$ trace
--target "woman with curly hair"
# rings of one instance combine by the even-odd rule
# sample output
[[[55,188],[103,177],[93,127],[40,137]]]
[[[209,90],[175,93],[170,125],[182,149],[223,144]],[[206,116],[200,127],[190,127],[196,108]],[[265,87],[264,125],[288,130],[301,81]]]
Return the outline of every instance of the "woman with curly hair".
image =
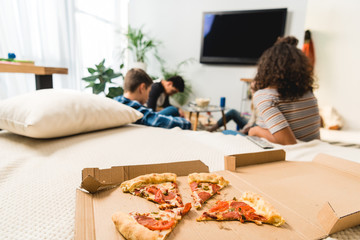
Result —
[[[249,136],[256,136],[265,138],[271,142],[285,145],[290,144],[295,144],[297,139],[304,141],[309,141],[320,138],[320,118],[317,100],[313,94],[314,80],[312,67],[308,59],[301,50],[296,47],[298,40],[294,37],[280,38],[271,48],[267,49],[259,59],[257,76],[254,78],[255,84],[254,88],[256,92],[253,97],[253,102],[258,111],[257,126],[250,129]]]

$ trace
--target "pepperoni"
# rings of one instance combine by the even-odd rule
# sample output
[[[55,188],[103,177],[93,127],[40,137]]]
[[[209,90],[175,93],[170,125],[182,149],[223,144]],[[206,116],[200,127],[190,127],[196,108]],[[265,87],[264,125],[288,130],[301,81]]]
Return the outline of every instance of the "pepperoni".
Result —
[[[177,195],[176,194],[172,192],[168,192],[168,194],[163,196],[164,201],[165,200],[169,200],[174,199]]]
[[[207,192],[199,192],[198,195],[202,201],[203,202],[207,201],[211,196],[211,194]]]
[[[253,212],[249,212],[245,214],[245,218],[248,220],[253,220],[264,221],[268,220],[266,218],[260,215],[256,214]]]
[[[211,184],[212,189],[213,193],[217,193],[220,189],[220,186],[216,184]]]
[[[223,218],[226,220],[239,220],[241,217],[240,213],[236,211],[231,211],[233,212],[227,212],[222,214]]]
[[[190,210],[192,206],[191,203],[186,203],[184,208],[182,209],[180,213],[182,217],[183,216],[186,215]]]
[[[169,220],[156,220],[147,216],[139,215],[134,216],[134,217],[138,223],[146,227],[151,230],[159,230],[170,229],[175,223],[176,222],[172,219],[168,221]]]
[[[148,225],[156,224],[156,221],[158,221],[154,219],[146,216],[140,215],[135,215],[134,217],[138,223],[145,226]]]
[[[247,206],[249,205],[243,202],[240,202],[234,201],[232,202],[231,202],[230,206],[234,208],[245,207],[243,206]]]
[[[211,214],[207,212],[203,212],[202,217],[206,218],[217,219],[217,216],[215,214]]]
[[[218,201],[217,204],[218,205],[216,205],[209,210],[209,212],[221,212],[225,211],[229,209],[229,203],[226,201]]]
[[[165,203],[164,198],[164,196],[161,190],[158,190],[155,195],[155,197],[154,201],[158,203]]]
[[[151,186],[146,189],[149,193],[150,193],[154,195],[157,193],[158,189],[158,188],[154,186]]]
[[[255,209],[250,206],[247,204],[243,202],[237,202],[235,201],[230,204],[232,208],[239,209],[246,219],[247,220],[254,220],[265,221],[268,220],[264,217],[255,213]]]
[[[194,191],[197,189],[198,185],[198,183],[197,182],[194,182],[190,183],[191,190]]]

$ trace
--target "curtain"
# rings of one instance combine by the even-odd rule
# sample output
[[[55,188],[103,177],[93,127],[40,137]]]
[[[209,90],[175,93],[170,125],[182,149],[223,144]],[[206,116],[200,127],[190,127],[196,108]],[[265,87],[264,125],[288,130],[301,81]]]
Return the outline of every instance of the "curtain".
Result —
[[[53,74],[53,88],[67,88],[83,90],[85,85],[81,78],[90,74],[86,71],[87,67],[93,67],[105,58],[107,66],[115,67],[119,65],[119,56],[120,48],[118,38],[122,25],[127,24],[127,8],[128,0],[106,0],[100,1],[92,0],[0,0],[0,58],[7,58],[8,52],[14,52],[17,59],[30,60],[35,61],[35,65],[53,67],[65,67],[69,69],[67,75]],[[35,90],[35,80],[34,74],[0,73],[0,100],[16,95]]]

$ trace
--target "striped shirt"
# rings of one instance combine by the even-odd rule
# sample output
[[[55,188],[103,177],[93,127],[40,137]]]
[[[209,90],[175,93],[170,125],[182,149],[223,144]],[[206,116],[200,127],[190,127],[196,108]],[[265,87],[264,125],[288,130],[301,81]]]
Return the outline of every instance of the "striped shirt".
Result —
[[[269,130],[273,134],[289,126],[297,139],[304,141],[309,141],[320,138],[320,118],[317,100],[311,91],[305,94],[297,100],[291,101],[280,100],[279,95],[276,89],[262,89],[255,92],[253,99],[255,107],[257,108],[259,116],[256,123],[261,127]]]
[[[152,109],[145,107],[138,102],[137,101],[133,101],[123,96],[118,96],[113,99],[119,102],[129,106],[143,113],[143,117],[135,122],[135,124],[139,124],[144,125],[157,127],[168,128],[180,127],[182,129],[190,129],[191,127],[191,123],[184,118],[180,117],[177,117],[162,115],[157,112],[154,112]]]

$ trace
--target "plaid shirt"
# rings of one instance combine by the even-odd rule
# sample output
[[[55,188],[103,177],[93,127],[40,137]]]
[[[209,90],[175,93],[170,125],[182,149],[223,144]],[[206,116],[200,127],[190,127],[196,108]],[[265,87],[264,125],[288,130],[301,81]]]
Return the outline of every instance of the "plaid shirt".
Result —
[[[171,129],[169,128],[179,127],[182,129],[190,129],[191,127],[191,123],[185,119],[181,117],[177,117],[162,115],[156,112],[149,108],[147,108],[140,104],[139,102],[128,99],[123,96],[118,96],[113,99],[119,102],[129,106],[137,110],[143,114],[143,117],[135,122],[136,124],[140,124],[150,126],[166,128]]]

